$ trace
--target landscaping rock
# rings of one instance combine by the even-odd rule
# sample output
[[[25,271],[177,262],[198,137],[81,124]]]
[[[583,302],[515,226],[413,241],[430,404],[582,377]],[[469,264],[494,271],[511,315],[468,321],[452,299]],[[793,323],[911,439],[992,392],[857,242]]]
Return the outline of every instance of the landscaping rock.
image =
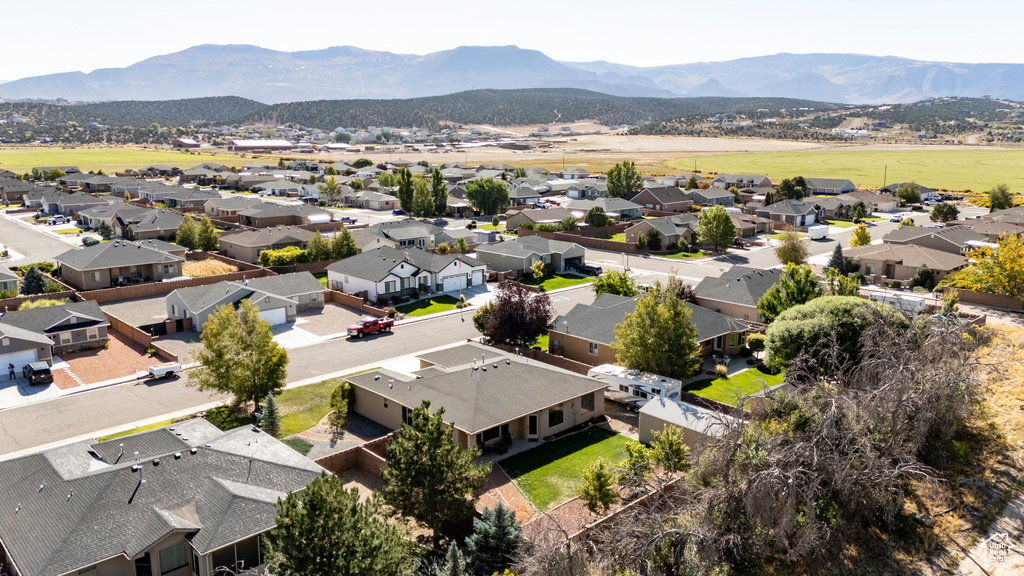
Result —
[[[913,517],[914,521],[920,525],[925,527],[930,528],[934,526],[936,522],[935,518],[928,514],[915,514]]]

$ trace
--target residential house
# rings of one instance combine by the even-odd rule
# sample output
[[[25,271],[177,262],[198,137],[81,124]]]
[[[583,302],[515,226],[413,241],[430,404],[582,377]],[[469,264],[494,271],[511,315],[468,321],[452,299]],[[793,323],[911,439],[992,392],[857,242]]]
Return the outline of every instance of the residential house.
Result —
[[[332,221],[332,213],[326,209],[304,204],[286,205],[268,202],[263,202],[245,209],[237,211],[240,224],[256,228],[260,228],[276,226],[290,226],[315,223],[328,222]]]
[[[74,192],[72,193],[62,194],[57,201],[57,213],[72,217],[74,217],[80,212],[87,209],[101,206],[105,206],[115,202],[120,202],[120,199],[98,197],[82,192]]]
[[[394,240],[388,239],[378,235],[367,232],[363,229],[353,229],[350,233],[356,243],[359,252],[372,250],[381,247],[386,247],[397,248],[398,246]]]
[[[1001,237],[1006,236],[1018,235],[1024,233],[1024,222],[1018,224],[1008,221],[999,221],[976,219],[952,221],[945,223],[945,227],[965,227],[985,236],[988,242],[998,242]]]
[[[916,189],[920,196],[922,201],[929,200],[933,200],[937,198],[939,194],[936,190],[914,183],[894,183],[877,189],[878,192],[895,196],[896,192],[903,187],[911,184],[916,187]]]
[[[191,318],[193,329],[201,332],[206,321],[224,305],[236,306],[243,300],[247,299],[259,308],[259,317],[273,325],[277,325],[295,321],[298,312],[323,309],[326,289],[309,271],[292,273],[237,281],[223,281],[215,284],[177,289],[166,296],[165,301],[168,319],[178,319]]]
[[[179,177],[182,172],[182,168],[166,165],[150,165],[139,170],[139,172],[151,178],[164,177]]]
[[[163,201],[167,206],[172,208],[201,207],[209,200],[217,198],[222,198],[218,191],[194,188],[190,189],[180,188],[172,193],[164,195]]]
[[[622,198],[600,197],[593,200],[574,200],[568,203],[567,208],[573,211],[579,211],[585,213],[595,207],[601,207],[607,215],[612,218],[625,220],[638,219],[642,217],[643,206]]]
[[[734,187],[738,189],[757,187],[772,187],[771,179],[764,175],[720,174],[711,179],[712,188],[717,187],[727,190]]]
[[[635,244],[641,235],[648,236],[651,230],[656,230],[660,241],[660,246],[667,249],[678,245],[679,241],[683,240],[685,244],[694,244],[697,221],[697,214],[681,214],[676,216],[642,219],[625,230],[625,242]]]
[[[398,198],[392,194],[386,192],[362,189],[356,190],[350,190],[347,193],[343,192],[342,198],[345,205],[359,208],[383,211],[389,211],[394,210],[400,207],[400,203]]]
[[[968,227],[962,226],[954,226],[943,228],[934,228],[922,226],[905,226],[904,228],[891,231],[882,237],[882,242],[888,244],[911,245],[919,246],[956,254],[962,254],[968,250],[988,241],[988,237]]]
[[[134,241],[155,239],[160,240],[173,241],[176,237],[177,231],[184,219],[182,215],[168,210],[158,209],[151,209],[143,212],[135,211],[118,211],[114,221],[113,227],[115,234],[125,239]]]
[[[473,243],[475,236],[474,230],[462,229],[447,229],[429,222],[425,222],[411,218],[407,218],[400,221],[376,224],[363,229],[364,232],[378,236],[394,242],[398,247],[415,247],[427,250],[432,250],[441,243],[454,244],[460,237],[465,239],[467,243]]]
[[[685,191],[675,187],[656,187],[652,188],[645,188],[632,198],[632,202],[648,209],[667,212],[688,213],[693,203],[693,199],[688,196]]]
[[[813,202],[823,209],[822,217],[826,219],[838,218],[843,219],[852,219],[854,208],[859,202],[864,205],[864,216],[871,216],[874,207],[872,203],[863,201],[851,194],[844,194],[835,196],[821,196],[813,198]]]
[[[56,214],[58,211],[58,203],[64,194],[54,188],[45,187],[43,188],[36,188],[26,193],[23,197],[25,207],[37,209],[45,214]]]
[[[212,199],[208,200],[204,205],[204,212],[208,217],[216,219],[231,218],[237,216],[238,212],[254,207],[260,206],[263,202],[259,199],[243,196],[231,196]]]
[[[548,239],[536,235],[516,238],[516,240],[478,246],[475,252],[476,258],[485,264],[489,270],[521,272],[529,271],[534,263],[538,261],[553,265],[555,273],[562,273],[584,263],[585,249],[581,246],[574,243]]]
[[[0,266],[0,292],[8,292],[13,291],[17,293],[21,277],[5,266]]]
[[[5,313],[0,319],[0,326],[12,327],[44,336],[50,340],[53,355],[65,354],[83,350],[103,347],[109,340],[107,330],[110,324],[97,303],[93,301],[81,301],[56,306],[10,311]]]
[[[279,226],[268,228],[261,228],[256,230],[227,233],[220,236],[219,250],[221,254],[234,259],[253,264],[259,264],[259,254],[264,251],[284,248],[293,246],[305,250],[309,241],[316,233],[294,226]]]
[[[509,200],[510,206],[518,206],[535,204],[540,198],[540,193],[531,186],[525,183],[517,186],[509,186]]]
[[[756,304],[768,289],[779,281],[784,273],[783,269],[770,269],[764,270],[735,266],[725,271],[719,278],[708,277],[702,280],[695,288],[698,305],[740,320],[761,322],[762,320],[757,310]]]
[[[270,196],[297,197],[302,187],[301,184],[287,180],[281,179],[275,179],[277,180],[260,183],[253,186],[252,190],[256,192],[261,196]]]
[[[1024,226],[1024,206],[1009,208],[992,212],[979,216],[979,219],[986,221],[1003,223]]]
[[[740,212],[728,212],[731,218],[735,227],[736,236],[739,238],[744,238],[772,232],[773,228],[772,220],[765,218]]]
[[[799,200],[787,199],[756,209],[756,216],[775,221],[784,222],[796,227],[808,227],[819,221],[825,211],[816,202],[810,199]]]
[[[155,240],[132,242],[117,240],[79,249],[73,249],[54,257],[60,266],[62,282],[80,290],[89,290],[107,288],[120,284],[159,281],[182,276],[182,265],[184,261],[184,249]],[[182,251],[180,256],[164,250],[168,248]]]
[[[346,378],[353,388],[355,412],[389,428],[398,429],[404,423],[411,423],[413,410],[428,400],[432,410],[443,408],[445,421],[453,426],[455,443],[464,448],[474,445],[502,450],[519,440],[536,441],[604,416],[604,383],[547,364],[526,360],[516,355],[475,343],[467,343],[419,356],[421,370],[409,375],[383,369]]]
[[[261,539],[276,524],[276,501],[304,488],[325,471],[318,465],[253,425],[222,432],[204,419],[194,419],[104,442],[85,440],[0,462],[0,496],[4,508],[13,512],[0,515],[0,549],[5,553],[5,572],[21,576],[102,575],[201,576],[228,573],[239,574],[265,563]]]
[[[615,339],[615,327],[623,322],[626,315],[636,311],[636,299],[607,293],[597,297],[592,304],[577,304],[568,313],[557,317],[549,329],[549,346],[552,352],[589,365],[614,364],[617,356],[611,346]],[[691,319],[697,330],[697,342],[703,355],[719,354],[737,355],[745,344],[746,335],[750,329],[748,325],[736,319],[690,303],[685,303],[691,311]]]
[[[138,190],[138,194],[139,198],[150,203],[163,202],[168,195],[174,195],[188,192],[190,189],[175,185],[166,184],[158,182],[151,182],[140,180],[141,184]]]
[[[591,177],[590,174],[586,169],[580,168],[569,168],[554,172],[552,174],[566,180],[577,180]]]
[[[21,181],[14,178],[0,178],[0,199],[6,204],[20,204],[24,202],[24,197],[36,187],[34,183]]]
[[[417,293],[421,295],[440,292],[453,292],[473,286],[480,286],[486,281],[487,266],[477,259],[461,254],[442,255],[414,248],[379,247],[333,263],[328,266],[328,286],[332,289],[352,294],[366,292],[366,298],[372,302],[407,297]]]
[[[52,363],[52,348],[54,343],[52,339],[44,333],[15,326],[4,324],[0,318],[0,367],[5,367],[14,364],[16,376],[20,376],[24,367],[30,363],[42,361],[48,363]]]
[[[141,206],[137,206],[121,202],[117,202],[83,210],[78,213],[77,220],[80,226],[96,229],[100,227],[104,223],[113,228],[114,220],[119,212],[126,214],[143,213],[153,210],[153,209]]]
[[[852,181],[845,179],[806,178],[805,178],[806,187],[805,194],[809,196],[816,195],[835,195],[853,192],[856,188]]]
[[[446,215],[455,218],[466,218],[473,215],[474,213],[472,206],[467,200],[451,195],[447,195],[447,210]]]
[[[719,188],[710,188],[706,189],[693,189],[686,192],[687,197],[691,199],[694,205],[707,206],[734,206],[736,197],[732,193],[725,189]]]
[[[506,213],[506,229],[511,230],[517,229],[521,224],[526,224],[535,226],[539,224],[549,224],[556,225],[566,218],[577,218],[570,209],[559,207],[553,207],[544,209],[536,208],[530,208],[518,210],[511,210]]]
[[[857,190],[846,195],[847,197],[862,201],[871,208],[871,212],[877,212],[890,213],[898,211],[900,204],[900,200],[893,195],[862,190]]]
[[[925,247],[906,244],[886,244],[870,245],[844,250],[844,257],[856,259],[860,264],[860,272],[873,283],[898,281],[905,282],[912,280],[918,268],[923,265],[931,270],[936,283],[940,282],[949,273],[967,266],[969,260],[961,255]]]

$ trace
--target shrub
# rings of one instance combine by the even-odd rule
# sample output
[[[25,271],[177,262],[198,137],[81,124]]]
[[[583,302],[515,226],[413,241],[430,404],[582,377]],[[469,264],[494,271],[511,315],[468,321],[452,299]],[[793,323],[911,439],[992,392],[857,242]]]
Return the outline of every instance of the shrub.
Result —
[[[396,317],[397,312],[395,308],[390,306],[384,306],[383,311],[386,317],[392,319]],[[386,303],[388,304],[391,302],[389,301]]]
[[[717,364],[715,367],[715,371],[716,375],[720,378],[726,378],[727,376],[728,367],[724,364]]]
[[[50,280],[46,280],[44,287],[44,293],[54,293],[63,292],[66,288],[57,282]]]
[[[890,285],[891,288],[896,289],[901,289],[902,285],[900,281],[892,281]]]
[[[18,290],[5,290],[0,292],[0,299],[6,299],[13,298],[18,296]]]

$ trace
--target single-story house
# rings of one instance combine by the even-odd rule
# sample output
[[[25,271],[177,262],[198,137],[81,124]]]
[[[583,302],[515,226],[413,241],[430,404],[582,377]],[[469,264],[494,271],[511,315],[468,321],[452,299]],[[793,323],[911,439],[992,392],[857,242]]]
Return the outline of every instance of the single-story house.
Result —
[[[718,436],[724,431],[726,422],[734,420],[734,417],[715,411],[678,400],[669,399],[662,396],[654,396],[639,411],[638,433],[641,443],[650,444],[654,441],[654,433],[659,432],[669,425],[681,428],[683,433],[683,443],[692,448],[698,446],[709,438]]]
[[[420,294],[457,291],[468,287],[481,285],[486,281],[487,267],[483,262],[462,254],[441,255],[414,248],[403,248],[379,247],[332,263],[327,267],[328,285],[331,289],[352,294],[366,292],[368,301],[375,302]]]
[[[314,237],[315,233],[295,226],[280,226],[269,228],[261,228],[256,230],[227,233],[220,236],[219,250],[221,254],[233,259],[258,265],[260,252],[294,246],[304,250],[308,246],[308,241]]]
[[[530,208],[518,210],[511,210],[506,213],[506,229],[511,230],[517,229],[521,224],[528,224],[536,226],[538,224],[550,224],[555,225],[567,218],[576,218],[571,211],[565,208],[557,207],[544,209]]]
[[[106,206],[114,202],[121,202],[117,199],[98,197],[93,195],[81,192],[74,192],[72,193],[62,194],[57,201],[57,212],[64,215],[73,216],[86,209],[102,206]]]
[[[107,288],[120,284],[159,281],[182,276],[182,265],[184,261],[184,249],[158,240],[150,240],[134,242],[116,240],[79,249],[73,249],[54,257],[60,266],[62,281],[80,290],[89,290]],[[180,255],[168,252],[167,250],[180,251]]]
[[[236,281],[225,281],[210,285],[181,288],[172,292],[164,298],[168,319],[178,319],[191,318],[193,329],[201,332],[206,321],[224,305],[236,306],[243,300],[248,299],[260,309],[259,316],[273,325],[277,325],[295,321],[297,312],[320,309],[324,306],[326,288],[309,271]]]
[[[962,255],[914,245],[880,244],[851,248],[844,251],[844,256],[858,260],[860,264],[860,272],[873,283],[898,281],[907,282],[913,278],[917,269],[923,264],[932,270],[935,282],[940,282],[949,273],[967,266],[969,260]]]
[[[164,195],[163,201],[168,207],[177,208],[203,206],[208,200],[221,198],[221,195],[216,191],[212,190],[195,188],[191,189],[183,188],[177,188]]]
[[[805,178],[806,188],[805,195],[835,195],[853,192],[856,188],[852,181],[845,179]]]
[[[50,364],[52,360],[52,350],[54,342],[50,337],[37,331],[6,324],[0,321],[0,368],[14,364],[16,376],[21,377],[23,367],[33,362],[42,361]]]
[[[13,204],[23,203],[25,195],[32,191],[35,187],[34,182],[27,182],[18,180],[14,178],[0,178],[0,198],[4,203]]]
[[[194,419],[104,442],[85,440],[0,462],[0,505],[11,512],[0,515],[0,540],[5,572],[20,576],[117,575],[211,576],[226,572],[238,574],[265,563],[261,537],[276,524],[276,501],[304,488],[324,471],[320,466],[256,427],[246,426],[223,432],[204,419]]]
[[[562,273],[584,262],[585,249],[578,244],[543,238],[539,236],[524,236],[515,240],[477,246],[475,253],[476,258],[482,262],[491,270],[524,272],[530,270],[534,262],[541,260],[546,264],[553,264],[556,273]]]
[[[808,227],[820,220],[823,215],[824,211],[815,201],[808,199],[801,200],[787,199],[756,209],[756,216],[775,221],[780,221],[798,227]]]
[[[474,445],[489,447],[500,443],[506,446],[517,440],[537,441],[604,415],[603,382],[538,362],[528,362],[516,355],[475,343],[467,343],[419,356],[421,370],[410,375],[382,369],[346,378],[354,389],[354,412],[394,430],[411,421],[412,413],[424,400],[429,401],[432,411],[445,408],[444,420],[453,426],[455,443],[465,448]]]
[[[356,243],[359,252],[367,251],[375,249],[379,247],[388,247],[395,248],[399,245],[394,241],[371,233],[366,232],[362,229],[350,230],[350,233]]]
[[[509,202],[511,206],[516,206],[532,204],[536,202],[540,197],[540,193],[530,185],[524,183],[517,186],[513,186],[509,188]]]
[[[591,200],[574,200],[568,203],[567,208],[572,211],[580,211],[585,213],[594,207],[601,207],[609,217],[615,218],[616,213],[622,220],[638,219],[642,217],[643,206],[622,198],[602,197]]]
[[[772,186],[771,179],[765,175],[720,174],[711,179],[711,183],[712,187],[717,187],[728,190],[733,187],[739,189],[755,187],[768,187]]]
[[[1024,225],[1024,206],[1019,206],[996,211],[985,214],[978,217],[979,219],[987,221],[998,222],[1013,224]]]
[[[922,226],[905,226],[904,228],[891,231],[882,238],[883,243],[890,244],[912,245],[930,248],[954,254],[961,254],[974,247],[971,243],[988,242],[988,237],[968,227],[962,226],[953,226],[942,228],[933,228]]]
[[[864,201],[850,194],[844,194],[835,196],[821,196],[813,198],[814,202],[823,209],[822,217],[826,219],[837,218],[847,219],[852,218],[855,206],[859,203],[863,204],[865,217],[872,214],[874,207],[872,203]]]
[[[685,193],[690,198],[695,205],[708,206],[720,205],[721,206],[734,206],[736,198],[734,194],[725,189],[712,187],[707,189],[693,189]]]
[[[735,227],[736,236],[744,238],[754,236],[765,233],[771,233],[773,230],[773,224],[770,219],[744,213],[740,212],[728,212],[731,218]]]
[[[177,231],[184,219],[182,215],[168,210],[158,209],[152,209],[142,212],[123,212],[119,211],[114,219],[113,229],[117,235],[128,240],[148,240],[152,239],[172,241],[176,238]]]
[[[288,205],[266,202],[236,212],[241,225],[257,228],[276,226],[289,226],[323,222],[329,222],[333,219],[331,211],[306,204]]]
[[[615,338],[615,326],[623,322],[626,315],[636,311],[636,299],[607,293],[601,295],[591,304],[577,304],[568,313],[557,317],[549,329],[549,347],[552,352],[589,365],[614,364],[617,358],[611,345]],[[733,318],[687,302],[687,307],[692,311],[691,319],[697,329],[697,340],[703,355],[719,354],[736,355],[744,345],[749,326]]]
[[[725,271],[719,278],[708,277],[702,280],[695,288],[698,305],[737,319],[748,321],[761,321],[756,305],[765,292],[783,276],[784,269],[770,269],[766,270],[735,266]]]
[[[229,196],[231,197],[210,199],[203,205],[205,214],[211,218],[220,218],[237,216],[237,212],[250,208],[261,205],[262,201],[256,198],[241,196]]]
[[[14,272],[5,266],[0,266],[0,292],[14,291],[17,292],[21,278]]]
[[[684,191],[676,187],[661,187],[645,188],[634,196],[631,201],[646,208],[659,211],[685,213],[690,211],[693,201]]]
[[[52,354],[57,355],[88,349],[103,347],[109,339],[107,331],[110,324],[97,303],[93,301],[83,301],[54,306],[6,312],[0,319],[0,326],[17,328],[49,339],[52,346]],[[33,353],[42,354],[36,349]]]
[[[871,212],[878,212],[889,213],[898,211],[900,204],[900,200],[893,195],[862,190],[858,190],[845,195],[851,198],[862,201],[871,207]]]
[[[901,188],[908,185],[913,185],[920,196],[922,201],[935,199],[939,193],[935,190],[915,183],[894,183],[877,189],[877,191],[885,194],[894,195]]]
[[[695,243],[695,234],[697,223],[697,214],[681,214],[674,216],[643,219],[625,230],[625,241],[632,244],[636,243],[640,235],[648,235],[651,230],[656,230],[660,239],[662,248],[669,249],[677,245],[681,239],[690,244]]]
[[[961,220],[946,222],[945,227],[965,227],[985,236],[988,242],[997,242],[1003,236],[1024,234],[1024,223],[1019,224],[1009,221],[999,221],[979,219],[971,219],[969,220]]]

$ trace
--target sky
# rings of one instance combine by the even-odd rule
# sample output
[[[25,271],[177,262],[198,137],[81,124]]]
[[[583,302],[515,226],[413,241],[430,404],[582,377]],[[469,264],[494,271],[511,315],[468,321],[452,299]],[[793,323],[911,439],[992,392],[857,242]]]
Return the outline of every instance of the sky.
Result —
[[[281,51],[313,50],[342,45],[407,54],[424,54],[465,45],[511,45],[538,50],[561,62],[603,60],[621,64],[649,66],[723,60],[781,53],[855,53],[949,62],[1024,62],[1024,45],[1017,34],[1024,17],[1022,0],[701,0],[435,0],[388,0],[384,2],[243,0],[47,0],[41,3],[13,0],[4,6],[3,50],[0,54],[0,81],[53,73],[126,66],[149,57],[174,52],[199,44],[250,44]]]

